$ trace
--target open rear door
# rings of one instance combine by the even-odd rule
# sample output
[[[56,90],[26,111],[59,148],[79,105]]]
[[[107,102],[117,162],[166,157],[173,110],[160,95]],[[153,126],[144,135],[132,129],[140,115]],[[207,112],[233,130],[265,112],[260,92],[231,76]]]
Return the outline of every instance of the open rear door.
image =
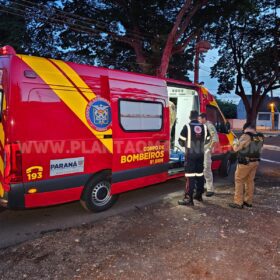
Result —
[[[199,104],[198,93],[196,90],[179,85],[168,86],[168,95],[171,102],[175,104],[176,112],[176,121],[173,127],[171,132],[172,140],[172,147],[180,147],[178,141],[181,131],[186,123],[190,121],[189,117],[191,110],[195,110],[199,111]]]

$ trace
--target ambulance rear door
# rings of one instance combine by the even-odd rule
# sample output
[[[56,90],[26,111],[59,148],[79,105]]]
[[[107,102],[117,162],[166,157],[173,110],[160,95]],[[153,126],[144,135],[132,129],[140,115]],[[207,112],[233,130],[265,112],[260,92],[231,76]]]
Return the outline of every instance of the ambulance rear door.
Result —
[[[171,130],[171,145],[172,149],[182,149],[178,142],[179,137],[182,130],[185,124],[189,123],[190,121],[189,117],[191,110],[197,110],[199,113],[199,99],[198,92],[194,88],[190,88],[180,85],[176,85],[170,84],[172,85],[168,85],[168,91],[169,101],[175,104],[176,112],[176,120]]]

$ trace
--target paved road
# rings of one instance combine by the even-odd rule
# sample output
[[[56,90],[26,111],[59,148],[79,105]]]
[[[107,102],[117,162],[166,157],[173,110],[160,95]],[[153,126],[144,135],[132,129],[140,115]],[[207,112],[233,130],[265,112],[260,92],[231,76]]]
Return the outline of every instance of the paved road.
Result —
[[[265,143],[264,148],[262,152],[262,159],[265,161],[263,162],[268,162],[270,161],[275,164],[277,165],[272,168],[279,168],[279,177],[280,175],[280,136],[276,137],[268,137],[265,139]]]
[[[265,161],[270,161],[276,164],[276,163],[280,164],[280,151],[264,150],[263,151],[262,156],[262,160]],[[280,166],[279,167],[280,169]]]
[[[178,196],[181,194],[184,187],[184,179],[176,179],[165,183],[134,191],[127,193],[121,195],[117,203],[110,209],[101,213],[88,213],[80,206],[79,202],[40,209],[20,211],[6,211],[0,214],[0,249],[12,245],[40,236],[42,233],[64,229],[89,223],[95,223],[107,217],[119,214],[139,207],[143,207],[154,202]],[[260,171],[267,170],[274,171],[274,174],[280,173],[280,164],[277,163],[261,161]],[[274,151],[264,149],[262,158],[280,163],[280,151]],[[233,181],[233,173],[230,177],[225,179],[215,175],[215,183],[216,187],[227,185],[232,185]]]

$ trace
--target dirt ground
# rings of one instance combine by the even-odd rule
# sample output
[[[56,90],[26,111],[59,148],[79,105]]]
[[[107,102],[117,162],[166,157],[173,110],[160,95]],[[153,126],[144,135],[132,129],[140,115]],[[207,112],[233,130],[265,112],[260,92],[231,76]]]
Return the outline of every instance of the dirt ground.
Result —
[[[233,193],[233,186],[225,186],[218,189],[215,196],[207,199],[202,203],[196,202],[192,208],[177,205],[177,199],[166,200],[143,209],[137,208],[131,212],[104,220],[95,224],[58,232],[47,233],[38,239],[26,242],[20,245],[0,251],[0,279],[125,279],[236,279],[263,279],[267,280],[280,279],[280,185],[279,174],[273,174],[269,177],[259,176],[256,181],[256,190],[254,207],[241,210],[228,208],[227,204],[231,201]]]

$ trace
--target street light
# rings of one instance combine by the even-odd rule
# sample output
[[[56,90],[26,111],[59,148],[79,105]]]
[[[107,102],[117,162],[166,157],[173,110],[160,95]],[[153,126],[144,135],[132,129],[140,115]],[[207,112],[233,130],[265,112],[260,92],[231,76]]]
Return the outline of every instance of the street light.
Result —
[[[274,130],[275,124],[275,106],[274,108],[275,104],[273,103],[270,104],[271,110],[271,129]]]

